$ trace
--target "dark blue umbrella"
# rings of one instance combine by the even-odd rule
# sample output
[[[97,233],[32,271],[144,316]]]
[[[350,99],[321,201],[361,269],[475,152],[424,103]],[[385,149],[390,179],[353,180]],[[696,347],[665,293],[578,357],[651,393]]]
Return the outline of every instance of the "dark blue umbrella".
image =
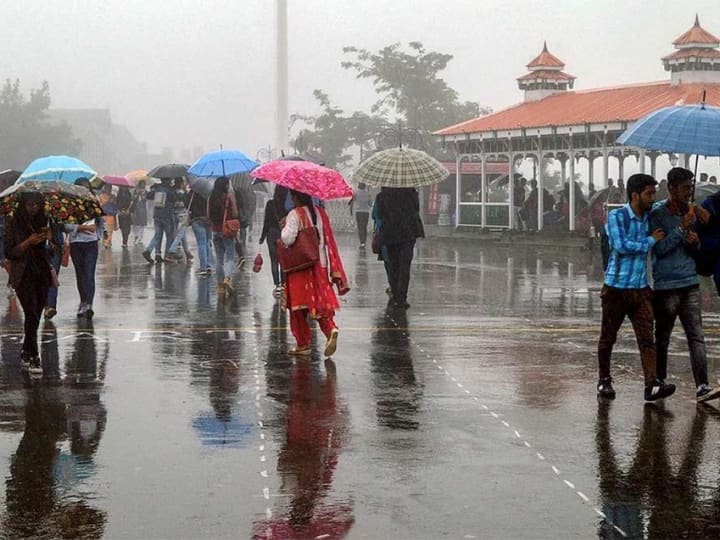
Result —
[[[221,150],[206,154],[196,161],[189,169],[189,173],[199,177],[210,177],[229,176],[234,174],[243,173],[251,171],[258,166],[257,162],[251,159],[241,152],[234,150]]]

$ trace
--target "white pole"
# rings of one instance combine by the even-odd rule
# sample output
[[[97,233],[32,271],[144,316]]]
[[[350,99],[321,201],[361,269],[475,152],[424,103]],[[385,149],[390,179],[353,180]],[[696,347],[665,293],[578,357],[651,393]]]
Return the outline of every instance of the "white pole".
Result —
[[[276,65],[277,72],[276,77],[276,97],[277,101],[276,106],[276,147],[278,152],[283,151],[289,154],[289,148],[288,125],[289,121],[288,102],[288,46],[287,23],[287,0],[276,0],[277,16],[276,14],[277,33],[276,52],[277,56]]]

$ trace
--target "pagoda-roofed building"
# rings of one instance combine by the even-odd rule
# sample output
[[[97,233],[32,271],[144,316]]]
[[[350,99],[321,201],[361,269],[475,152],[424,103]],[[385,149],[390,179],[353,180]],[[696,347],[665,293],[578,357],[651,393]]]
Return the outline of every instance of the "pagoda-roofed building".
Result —
[[[497,112],[442,129],[434,134],[456,151],[457,171],[461,171],[460,163],[464,161],[493,162],[505,159],[512,175],[525,160],[532,160],[540,193],[543,187],[543,160],[555,160],[560,163],[562,179],[575,178],[575,164],[583,159],[587,160],[589,189],[595,189],[595,162],[600,158],[602,166],[598,188],[607,186],[610,158],[617,160],[619,178],[624,178],[624,163],[629,156],[636,160],[640,171],[655,175],[657,160],[661,153],[618,145],[616,140],[632,123],[651,111],[667,106],[698,103],[705,97],[705,102],[720,107],[720,40],[702,27],[697,16],[694,25],[672,43],[677,51],[662,58],[665,70],[670,71],[670,80],[574,91],[575,77],[564,72],[565,63],[550,52],[545,43],[541,52],[527,66],[529,72],[517,79],[518,87],[524,91],[524,101]],[[488,187],[483,175],[480,202],[462,200],[462,173],[456,176],[456,226],[511,227],[512,206],[521,206],[521,201],[513,201],[514,189],[508,189],[509,199],[500,213],[499,203],[488,201]],[[567,218],[569,230],[576,230],[576,211],[571,210]],[[568,189],[570,209],[577,209],[575,189]],[[538,208],[538,227],[542,228],[543,209],[541,196]],[[690,156],[668,156],[671,162],[682,159],[687,167]],[[497,217],[501,212],[503,225],[498,225]]]

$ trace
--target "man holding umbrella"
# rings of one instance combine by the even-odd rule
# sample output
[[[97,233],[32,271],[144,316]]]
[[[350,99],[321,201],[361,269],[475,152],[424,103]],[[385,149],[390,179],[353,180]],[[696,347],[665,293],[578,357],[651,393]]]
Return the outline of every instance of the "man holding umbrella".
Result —
[[[174,262],[168,251],[169,247],[175,236],[174,215],[174,210],[176,199],[176,192],[171,183],[171,178],[162,178],[160,184],[155,186],[148,191],[147,200],[154,200],[154,224],[155,232],[153,237],[146,247],[142,254],[145,259],[150,263]],[[165,257],[161,257],[161,252],[163,233],[165,236]],[[155,260],[153,261],[151,254],[153,249],[155,250]]]

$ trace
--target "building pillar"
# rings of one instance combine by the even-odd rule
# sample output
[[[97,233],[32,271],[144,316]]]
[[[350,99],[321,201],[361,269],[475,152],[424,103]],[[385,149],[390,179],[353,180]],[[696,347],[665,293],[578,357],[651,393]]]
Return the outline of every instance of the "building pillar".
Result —
[[[538,153],[538,161],[539,165],[537,169],[537,178],[536,178],[538,189],[538,196],[537,207],[538,215],[537,217],[538,231],[541,231],[543,228],[543,221],[544,209],[543,205],[544,201],[544,183],[542,161],[542,157],[543,155],[542,150]]]
[[[690,169],[690,155],[688,154],[682,154],[683,158],[684,168],[689,169]]]
[[[509,168],[508,166],[509,182],[509,227],[511,230],[515,228],[517,218],[514,214],[514,191],[515,193],[514,184],[515,183],[514,176],[514,156],[511,150],[508,152]]]
[[[460,218],[460,202],[462,194],[461,187],[461,169],[462,157],[459,151],[458,146],[456,141],[456,186],[455,219],[455,226],[456,230],[459,226]]]
[[[574,178],[575,174],[575,158],[574,151],[570,148],[569,155],[569,177],[568,181],[569,187],[569,206],[570,206],[568,214],[569,230],[574,232],[575,228],[576,201],[575,192],[575,182]]]
[[[625,156],[621,153],[617,155],[618,163],[618,183],[621,178],[625,183],[624,172],[624,166]]]
[[[638,157],[639,171],[639,172],[644,174],[646,170],[645,163],[646,154],[645,149],[640,149]]]
[[[587,159],[588,163],[588,192],[589,198],[594,190],[595,192],[594,177],[594,165],[595,157],[592,153],[592,151],[589,151]]]
[[[487,170],[486,157],[484,153],[484,149],[481,148],[481,227],[484,229],[487,223],[486,218],[487,190]]]
[[[276,67],[277,71],[276,80],[276,147],[278,151],[289,152],[289,145],[288,124],[289,120],[288,105],[288,40],[287,17],[287,0],[276,0],[276,33]]]
[[[654,179],[656,175],[656,163],[657,157],[658,157],[656,153],[652,153],[649,157],[650,157],[650,174]]]
[[[608,187],[609,173],[609,153],[606,147],[603,147],[603,177],[604,187],[606,188]]]

